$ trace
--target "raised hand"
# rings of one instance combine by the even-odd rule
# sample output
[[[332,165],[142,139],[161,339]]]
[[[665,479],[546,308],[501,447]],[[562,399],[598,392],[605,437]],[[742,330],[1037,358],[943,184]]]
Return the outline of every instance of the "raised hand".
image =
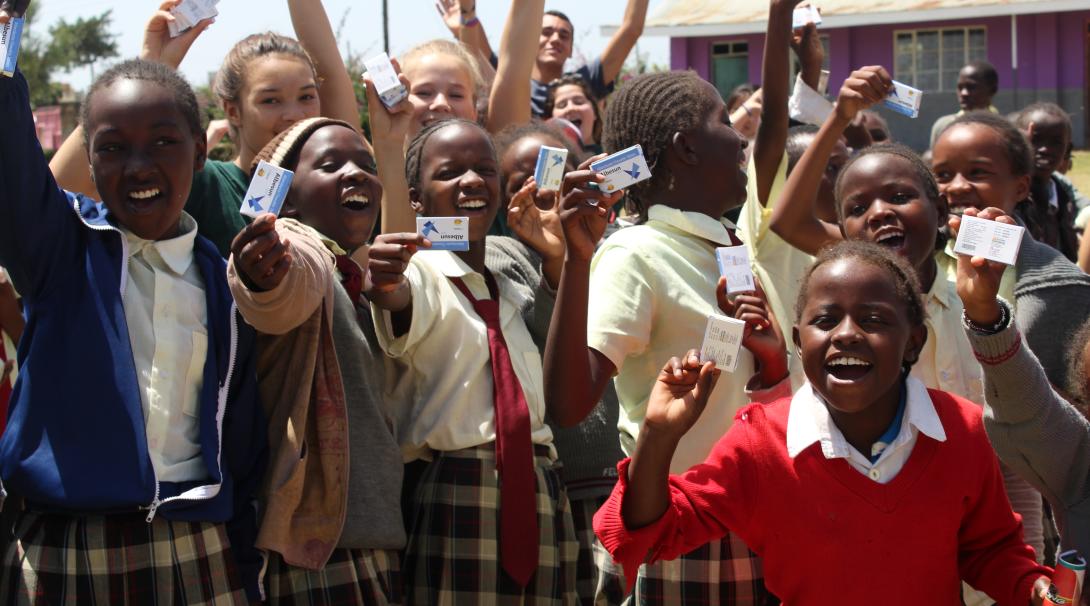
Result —
[[[23,17],[30,3],[30,0],[0,0],[0,24],[7,24],[11,18]]]
[[[290,268],[292,260],[291,254],[288,249],[289,242],[278,233],[275,228],[276,216],[269,213],[260,216],[236,235],[231,244],[231,256],[242,280],[248,289],[257,292],[269,291],[280,285]]]
[[[407,286],[407,280],[404,274],[408,267],[411,257],[421,248],[430,248],[431,242],[418,233],[394,233],[379,235],[369,249],[367,267],[363,291],[368,298],[377,304],[393,311],[400,311],[400,309],[392,309],[384,304],[385,298],[376,298],[377,294],[397,292]],[[409,299],[405,299],[406,305]]]
[[[718,305],[723,313],[746,323],[743,335],[742,345],[754,355],[760,366],[761,383],[766,387],[771,387],[784,378],[788,371],[786,360],[786,341],[781,329],[767,302],[767,298],[758,279],[755,292],[739,294],[732,299],[726,294],[726,277],[720,277],[716,291]]]
[[[649,429],[658,435],[679,439],[696,423],[703,411],[720,375],[713,362],[701,363],[697,350],[690,350],[682,358],[672,357],[661,370],[653,387],[648,401],[644,425],[645,430]]]
[[[413,108],[411,101],[406,98],[392,108],[388,108],[382,103],[370,75],[364,74],[363,79],[366,89],[367,103],[373,142],[377,149],[381,143],[388,143],[395,144],[400,147],[405,145],[405,141],[412,120]],[[390,59],[401,83],[407,90],[411,90],[411,83],[402,73],[399,63],[394,59]]]
[[[462,13],[459,0],[436,0],[435,6],[440,16],[443,20],[448,29],[455,38],[458,39],[462,28]]]
[[[168,23],[175,20],[169,11],[179,4],[183,0],[166,0],[153,15],[146,25],[140,58],[161,63],[170,67],[177,69],[195,40],[213,23],[215,19],[204,19],[175,38],[171,38]]]
[[[841,89],[835,105],[836,115],[847,122],[851,122],[858,113],[880,102],[887,97],[892,89],[892,79],[886,70],[880,66],[867,66],[854,71],[844,83]]]
[[[544,261],[563,259],[565,252],[565,241],[555,193],[539,191],[534,177],[529,177],[523,187],[511,198],[508,208],[507,224],[518,238],[540,255]],[[551,202],[551,208],[541,209],[536,202],[539,198]]]
[[[563,180],[560,193],[560,216],[567,245],[567,255],[569,259],[589,262],[592,257],[608,223],[609,209],[623,196],[622,191],[610,195],[593,186],[603,180],[603,176],[588,169],[590,164],[604,157],[604,154],[586,160],[580,165],[578,170],[567,173]]]
[[[959,296],[962,300],[966,315],[973,322],[981,326],[993,325],[1000,319],[1001,313],[997,298],[1003,274],[1008,266],[976,256],[958,255],[956,288]],[[998,208],[990,207],[982,210],[974,208],[966,208],[963,214],[1015,226],[1017,222]],[[960,217],[952,215],[947,222],[956,238],[961,222]]]

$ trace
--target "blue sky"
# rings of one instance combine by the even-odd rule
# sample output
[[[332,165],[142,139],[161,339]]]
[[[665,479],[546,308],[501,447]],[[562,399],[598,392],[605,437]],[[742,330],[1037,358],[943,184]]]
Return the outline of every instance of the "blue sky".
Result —
[[[198,39],[181,67],[189,80],[196,85],[205,84],[218,67],[224,55],[237,40],[251,33],[269,29],[290,35],[291,27],[286,2],[282,0],[221,0],[218,5],[220,14],[215,24]],[[82,16],[92,16],[113,8],[113,29],[118,35],[119,48],[123,57],[135,56],[139,51],[144,25],[158,3],[133,0],[42,0],[39,8],[40,24],[39,31],[46,32],[49,24],[62,16],[69,20]],[[368,55],[382,50],[381,4],[379,0],[325,0],[324,4],[335,29],[341,19],[345,18],[341,44]],[[591,56],[600,52],[608,39],[600,34],[599,25],[619,23],[625,7],[625,0],[547,0],[546,8],[563,11],[571,17],[576,27],[576,52]],[[395,54],[421,41],[450,35],[435,10],[433,0],[389,0],[391,51]],[[478,13],[494,45],[498,45],[509,3],[502,0],[477,0]],[[638,49],[656,63],[668,64],[669,46],[666,38],[644,37]],[[85,68],[60,77],[78,89],[85,89],[89,83],[89,73]],[[650,13],[665,0],[651,0]]]

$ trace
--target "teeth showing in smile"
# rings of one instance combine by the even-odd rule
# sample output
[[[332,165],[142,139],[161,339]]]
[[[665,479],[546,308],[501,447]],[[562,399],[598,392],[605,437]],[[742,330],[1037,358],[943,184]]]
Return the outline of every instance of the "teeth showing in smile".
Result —
[[[468,200],[463,202],[458,205],[459,208],[469,209],[474,210],[481,209],[487,206],[486,202],[482,200]]]
[[[129,195],[130,198],[141,200],[149,199],[154,197],[160,194],[160,190],[156,188],[146,190],[133,192],[132,191]]]
[[[872,364],[858,358],[847,356],[849,357],[840,357],[832,360],[827,363],[828,366],[864,366],[868,367]]]
[[[346,205],[356,203],[356,204],[369,205],[370,201],[369,197],[363,194],[354,194],[347,197],[342,201],[342,205]]]
[[[875,242],[880,244],[884,242],[893,238],[903,237],[903,232],[899,230],[890,230],[880,235],[876,238]]]

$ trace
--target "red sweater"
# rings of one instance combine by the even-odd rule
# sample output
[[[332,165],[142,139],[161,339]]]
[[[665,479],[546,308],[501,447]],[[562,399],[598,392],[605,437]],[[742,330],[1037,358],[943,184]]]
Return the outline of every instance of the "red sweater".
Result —
[[[961,605],[961,578],[998,600],[1001,605],[1026,606],[1035,579],[1052,571],[1035,563],[1033,550],[1023,542],[1021,521],[1010,509],[995,456],[984,433],[980,407],[945,392],[929,391],[948,438],[942,443],[921,434],[903,470],[887,485],[874,482],[841,459],[827,460],[816,442],[792,460],[786,452],[786,432],[790,398],[745,407],[704,463],[668,480],[672,504],[658,522],[637,530],[626,529],[621,516],[621,504],[627,485],[629,459],[619,463],[620,479],[609,500],[595,515],[593,527],[631,581],[640,562],[675,558],[734,530],[763,560],[766,586],[788,606],[824,604]]]

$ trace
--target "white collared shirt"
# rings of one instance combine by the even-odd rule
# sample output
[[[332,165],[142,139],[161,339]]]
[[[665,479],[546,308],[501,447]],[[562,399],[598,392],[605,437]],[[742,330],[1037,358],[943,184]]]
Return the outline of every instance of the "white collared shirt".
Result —
[[[826,459],[846,459],[853,468],[878,483],[885,484],[893,480],[907,462],[920,433],[940,442],[946,441],[946,434],[927,390],[921,382],[911,377],[906,380],[906,404],[899,434],[882,452],[874,464],[849,443],[832,419],[821,396],[806,382],[793,397],[790,405],[786,437],[788,454],[793,458],[815,443],[819,443],[822,453]]]
[[[917,362],[913,365],[911,375],[919,380],[928,388],[937,389],[957,395],[981,405],[984,403],[984,379],[983,370],[976,358],[962,324],[963,306],[961,299],[957,296],[955,282],[948,279],[940,267],[931,288],[924,297],[927,316],[925,320],[928,336]]]
[[[208,346],[206,298],[203,279],[194,261],[194,244],[197,233],[195,220],[183,211],[180,226],[181,235],[168,240],[152,241],[144,240],[121,227],[129,247],[128,280],[124,287],[123,302],[143,408],[149,455],[159,481],[179,482],[202,480],[208,476],[201,454],[199,435],[200,394]]]
[[[389,417],[395,420],[397,437],[406,461],[430,457],[430,451],[454,451],[488,444],[495,441],[493,378],[486,324],[448,278],[459,277],[478,300],[491,299],[484,275],[474,271],[456,255],[447,251],[422,251],[412,257],[405,275],[412,290],[412,318],[409,332],[396,338],[392,330],[389,311],[371,305],[379,344],[397,363],[386,399]],[[520,313],[526,298],[504,275],[493,272],[499,292],[499,310],[501,329],[508,348],[513,369],[518,378],[530,412],[531,438],[535,444],[552,445],[552,432],[545,423],[542,358]]]

